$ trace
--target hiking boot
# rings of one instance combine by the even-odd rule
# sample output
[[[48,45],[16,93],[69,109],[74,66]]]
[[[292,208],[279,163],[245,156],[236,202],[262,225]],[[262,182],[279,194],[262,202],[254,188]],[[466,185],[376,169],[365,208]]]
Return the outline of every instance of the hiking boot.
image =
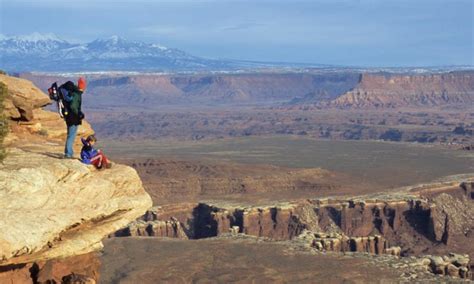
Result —
[[[109,169],[112,168],[112,163],[107,163],[105,166],[105,168]]]

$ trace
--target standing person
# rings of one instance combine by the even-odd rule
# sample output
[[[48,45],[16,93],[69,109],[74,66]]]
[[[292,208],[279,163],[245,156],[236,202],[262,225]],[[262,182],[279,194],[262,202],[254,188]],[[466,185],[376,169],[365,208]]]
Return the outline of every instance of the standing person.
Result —
[[[70,80],[60,87],[60,91],[64,98],[65,103],[65,107],[67,111],[64,116],[66,122],[67,128],[67,136],[65,148],[65,158],[73,158],[74,153],[73,148],[75,138],[77,134],[78,126],[82,124],[82,120],[84,116],[81,109],[82,101],[82,95],[86,87],[86,80],[82,77],[80,77],[77,86],[73,84]]]

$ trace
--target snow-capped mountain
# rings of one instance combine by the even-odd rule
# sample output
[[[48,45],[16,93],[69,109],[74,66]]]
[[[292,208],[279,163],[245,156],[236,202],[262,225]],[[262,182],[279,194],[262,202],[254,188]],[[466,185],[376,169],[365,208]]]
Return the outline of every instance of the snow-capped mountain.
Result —
[[[96,40],[83,44],[72,44],[51,34],[40,34],[36,33],[28,36],[0,36],[0,68],[9,71],[92,71],[97,70],[166,71],[189,70],[203,70],[232,68],[236,66],[235,62],[207,59],[193,56],[183,51],[172,48],[168,48],[158,44],[153,44],[136,41],[130,41],[117,36]]]
[[[376,68],[350,67],[314,64],[275,62],[262,62],[235,60],[224,60],[210,59],[194,56],[181,50],[164,46],[157,43],[149,43],[127,40],[118,36],[113,36],[106,38],[97,39],[88,43],[72,43],[60,38],[53,34],[46,34],[34,33],[29,35],[19,36],[8,36],[0,34],[0,70],[11,72],[36,71],[49,72],[124,71],[176,72],[203,71],[234,72],[238,70],[257,70],[262,68],[285,72],[303,72],[307,71],[314,72],[315,68],[329,72],[349,71],[358,72],[418,73],[437,72],[446,72],[460,70],[472,70],[473,66],[457,66],[389,68]]]
[[[30,55],[41,56],[47,56],[53,52],[57,51],[61,49],[68,48],[72,46],[70,43],[59,38],[53,34],[44,34],[34,33],[30,35],[9,37],[2,35],[0,37],[0,52],[2,53],[2,57],[5,56],[26,56]]]

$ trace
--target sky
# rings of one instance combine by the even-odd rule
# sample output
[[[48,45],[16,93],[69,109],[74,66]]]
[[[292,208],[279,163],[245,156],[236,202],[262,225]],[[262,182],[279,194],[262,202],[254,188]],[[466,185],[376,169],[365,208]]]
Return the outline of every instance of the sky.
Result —
[[[150,0],[74,0],[0,0],[0,33],[8,35],[21,35],[35,32],[52,33],[72,42],[84,42],[113,35],[118,35],[127,39],[156,43],[180,49],[197,56],[262,61],[312,63],[354,66],[417,66],[474,65],[474,0],[315,0],[311,1],[291,0],[266,1],[262,0],[178,0],[172,1]]]

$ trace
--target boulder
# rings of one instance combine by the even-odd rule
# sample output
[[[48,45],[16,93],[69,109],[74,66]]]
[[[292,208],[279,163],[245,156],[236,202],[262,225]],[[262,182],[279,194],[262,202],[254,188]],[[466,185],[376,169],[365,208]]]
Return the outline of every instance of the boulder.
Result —
[[[459,267],[456,267],[456,266],[452,264],[448,264],[446,268],[446,274],[453,277],[459,277]]]
[[[47,105],[51,103],[49,97],[45,94],[31,82],[23,79],[8,76],[0,74],[0,82],[8,86],[8,95],[5,104],[6,115],[13,119],[19,119],[27,121],[31,121],[34,117],[33,110]]]
[[[4,102],[4,105],[6,116],[12,119],[18,120],[21,118],[21,114],[17,107],[13,104],[12,100],[7,98]]]
[[[397,246],[395,246],[385,249],[384,253],[387,254],[396,256],[400,256],[401,252],[401,247]]]
[[[430,264],[432,272],[435,274],[445,275],[446,269],[445,269],[448,263],[440,256],[432,256],[431,258],[430,256],[431,264]]]
[[[463,255],[454,253],[450,253],[448,256],[449,259],[451,263],[452,263],[458,267],[462,267],[463,266],[468,267],[469,265],[470,259],[468,255]]]
[[[469,269],[466,267],[460,267],[459,270],[459,274],[460,278],[468,279],[472,277],[471,276]]]

